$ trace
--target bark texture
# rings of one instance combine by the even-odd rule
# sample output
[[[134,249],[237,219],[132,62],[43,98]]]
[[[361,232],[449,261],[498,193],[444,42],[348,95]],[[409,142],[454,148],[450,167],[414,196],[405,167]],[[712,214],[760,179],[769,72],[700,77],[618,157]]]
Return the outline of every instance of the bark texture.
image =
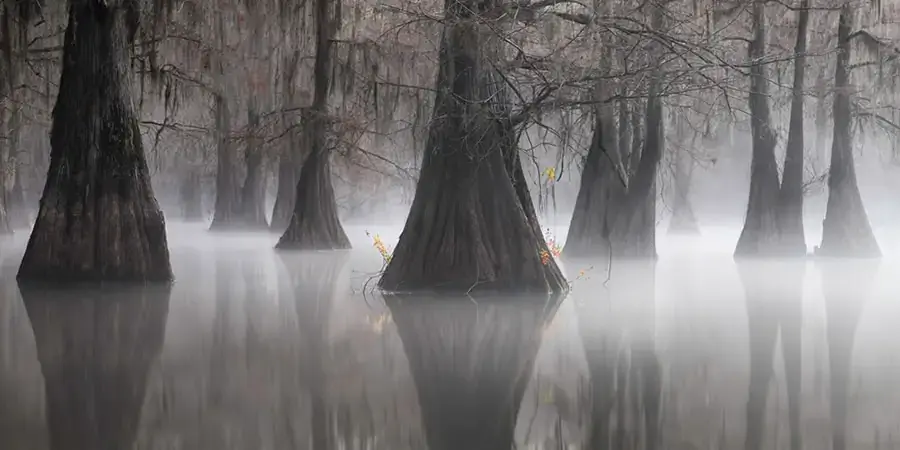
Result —
[[[740,261],[737,266],[744,289],[748,320],[750,355],[750,371],[749,394],[746,409],[746,423],[745,450],[762,450],[765,436],[765,413],[773,370],[776,344],[780,335],[785,372],[788,407],[788,421],[791,450],[802,450],[801,407],[801,370],[802,352],[801,339],[803,282],[806,261],[802,259],[781,259],[777,260],[764,260]]]
[[[569,287],[552,257],[542,260],[541,253],[550,253],[539,229],[527,185],[519,181],[517,145],[518,133],[512,119],[502,82],[490,66],[499,44],[494,32],[478,22],[478,15],[494,6],[493,2],[449,1],[445,2],[446,23],[442,38],[435,104],[415,197],[403,231],[393,255],[379,283],[380,288],[390,291],[443,291],[447,292],[494,291],[563,292]]]
[[[46,418],[50,437],[50,448],[54,450],[121,450],[133,447],[139,428],[148,375],[162,348],[168,311],[170,289],[168,285],[132,287],[112,287],[105,285],[102,289],[94,286],[61,287],[33,289],[27,286],[22,286],[22,294],[34,334],[38,356],[45,385]]]
[[[855,170],[851,129],[851,90],[849,69],[851,48],[850,37],[853,14],[852,7],[847,3],[842,7],[838,27],[838,48],[835,72],[835,93],[833,103],[834,130],[828,182],[829,192],[823,229],[822,242],[816,254],[826,256],[851,257],[881,257],[881,252],[873,232],[859,192]]]
[[[462,449],[485,450],[515,448],[514,432],[519,410],[542,338],[544,327],[555,313],[560,296],[532,296],[513,298],[484,298],[475,303],[468,297],[411,297],[390,295],[386,299],[408,360],[418,397],[429,450],[457,450]]]
[[[164,218],[152,190],[128,78],[131,40],[137,25],[133,20],[135,3],[122,1],[70,0],[63,54],[63,66],[58,98],[54,108],[51,135],[51,161],[38,215],[19,272],[19,279],[158,281],[171,280],[172,274],[168,252]]]
[[[326,132],[330,127],[327,104],[330,81],[330,72],[332,56],[331,39],[335,32],[336,17],[340,10],[339,6],[333,7],[332,4],[341,0],[316,0],[315,12],[317,32],[316,45],[316,56],[314,66],[314,93],[309,119],[304,125],[310,141],[311,148],[300,172],[296,188],[294,207],[289,225],[277,244],[277,249],[313,250],[350,249],[351,245],[340,222],[331,176],[330,157]]]

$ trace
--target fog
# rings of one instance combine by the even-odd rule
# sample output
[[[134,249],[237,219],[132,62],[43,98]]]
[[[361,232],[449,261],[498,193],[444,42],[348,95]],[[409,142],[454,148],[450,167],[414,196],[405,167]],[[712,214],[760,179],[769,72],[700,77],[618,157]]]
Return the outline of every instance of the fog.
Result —
[[[516,448],[584,448],[595,433],[607,433],[613,448],[739,448],[752,433],[761,448],[789,448],[791,433],[785,360],[798,370],[799,435],[805,448],[827,448],[835,436],[846,436],[847,449],[895,448],[900,430],[900,399],[892,385],[900,374],[900,348],[894,328],[900,314],[896,231],[875,227],[886,257],[879,262],[810,259],[736,263],[730,255],[739,230],[729,226],[703,227],[700,237],[668,237],[660,230],[657,262],[614,262],[609,272],[604,261],[561,261],[573,288],[556,310],[539,312],[522,300],[481,298],[466,301],[388,300],[372,286],[383,262],[370,237],[377,232],[391,248],[402,228],[347,226],[354,250],[337,254],[274,252],[275,234],[210,234],[204,225],[171,222],[167,228],[176,281],[167,302],[147,291],[19,289],[14,278],[27,233],[4,238],[0,314],[0,429],[6,449],[45,449],[53,442],[97,440],[98,447],[150,449],[303,449],[324,438],[333,448],[388,449],[486,448],[500,418],[513,413]],[[841,385],[846,389],[846,427],[832,420],[834,403],[841,412]],[[506,395],[520,377],[525,381],[520,405]],[[768,405],[748,412],[748,400],[769,392]],[[648,434],[658,420],[658,447],[649,446]],[[775,370],[770,383],[759,377]]]

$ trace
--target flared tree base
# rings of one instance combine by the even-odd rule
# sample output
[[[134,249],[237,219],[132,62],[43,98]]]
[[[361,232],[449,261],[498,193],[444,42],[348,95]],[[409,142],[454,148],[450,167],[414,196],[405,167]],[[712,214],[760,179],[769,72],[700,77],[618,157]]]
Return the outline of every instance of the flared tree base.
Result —
[[[67,200],[67,195],[50,191],[43,200],[41,210],[27,246],[18,274],[19,281],[109,281],[132,282],[169,282],[173,277],[168,251],[164,217],[154,200],[139,201],[134,198],[125,198],[112,194],[97,198]]]
[[[817,256],[849,258],[878,258],[882,256],[879,246],[873,232],[859,194],[848,187],[839,187],[830,191],[826,215],[823,225],[823,234],[822,243],[816,252]]]
[[[331,182],[330,167],[327,154],[313,152],[304,164],[297,184],[296,201],[290,223],[276,245],[275,249],[284,250],[341,250],[353,248],[340,222],[334,192]]]

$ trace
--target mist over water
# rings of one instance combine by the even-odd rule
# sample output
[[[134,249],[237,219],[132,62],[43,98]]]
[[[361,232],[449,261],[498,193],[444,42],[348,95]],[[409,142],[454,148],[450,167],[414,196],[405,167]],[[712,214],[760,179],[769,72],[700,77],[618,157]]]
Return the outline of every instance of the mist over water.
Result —
[[[511,440],[520,448],[649,448],[682,449],[733,448],[791,448],[792,433],[801,437],[803,448],[827,448],[844,438],[848,449],[894,448],[900,438],[900,395],[893,386],[900,373],[900,341],[896,337],[900,232],[874,227],[885,257],[875,262],[816,259],[736,263],[731,256],[739,227],[703,227],[700,237],[669,237],[659,228],[657,262],[614,262],[609,273],[605,261],[561,261],[573,290],[559,305],[496,299],[387,299],[373,288],[383,261],[366,233],[377,234],[392,248],[402,227],[347,226],[354,251],[312,254],[273,252],[278,235],[208,233],[204,225],[169,224],[169,240],[176,281],[169,292],[19,289],[14,279],[28,233],[21,232],[0,242],[0,431],[4,449],[136,448],[141,449],[394,449],[497,448]],[[551,227],[550,233],[561,243],[566,228]],[[807,243],[820,240],[814,226],[807,228]],[[791,403],[799,406],[798,422],[791,427]]]

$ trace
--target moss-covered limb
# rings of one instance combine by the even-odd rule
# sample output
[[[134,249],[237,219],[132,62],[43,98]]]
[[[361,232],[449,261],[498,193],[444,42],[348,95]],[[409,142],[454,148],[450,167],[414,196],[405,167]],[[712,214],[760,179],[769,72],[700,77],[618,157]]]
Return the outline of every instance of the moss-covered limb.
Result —
[[[162,348],[168,311],[170,288],[167,284],[155,286],[78,286],[37,287],[21,285],[21,291],[33,331],[45,387],[46,417],[51,450],[107,450],[132,448],[138,434],[148,375]]]
[[[51,161],[37,219],[25,252],[19,274],[20,279],[162,281],[172,279],[164,218],[152,191],[128,80],[130,44],[128,38],[127,9],[117,2],[98,3],[93,0],[71,1],[65,38],[62,73],[58,98],[54,109],[51,136]]]

